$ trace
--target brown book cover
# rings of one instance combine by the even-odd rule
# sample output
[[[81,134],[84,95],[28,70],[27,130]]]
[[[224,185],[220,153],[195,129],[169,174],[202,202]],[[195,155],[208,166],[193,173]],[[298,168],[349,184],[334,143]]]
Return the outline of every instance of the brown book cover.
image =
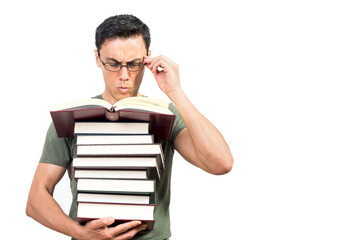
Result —
[[[149,122],[149,133],[154,135],[155,140],[158,141],[162,140],[169,141],[171,137],[172,130],[175,119],[175,115],[168,109],[169,104],[166,100],[143,97],[127,97],[129,98],[122,99],[112,105],[106,101],[101,99],[88,99],[65,103],[57,105],[52,111],[50,111],[58,136],[59,137],[73,137],[75,122],[84,121],[98,121],[102,122],[106,121],[133,122]]]
[[[110,111],[106,108],[89,108],[85,109],[77,109],[65,110],[51,111],[50,113],[54,123],[59,138],[66,137],[74,137],[74,127],[76,121],[122,121],[127,122],[131,121],[136,122],[149,122],[149,133],[154,135],[155,141],[162,141],[160,140],[168,141],[170,140],[174,122],[175,118],[175,115],[171,114],[158,113],[146,111],[121,109],[117,111]]]

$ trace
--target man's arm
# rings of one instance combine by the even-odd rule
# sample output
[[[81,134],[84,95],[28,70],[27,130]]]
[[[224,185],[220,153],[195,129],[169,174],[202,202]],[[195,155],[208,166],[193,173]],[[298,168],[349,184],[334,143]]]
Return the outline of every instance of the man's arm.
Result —
[[[177,137],[174,144],[177,150],[187,161],[212,174],[224,174],[228,172],[232,169],[233,162],[233,158],[229,148],[224,138],[214,125],[199,112],[187,97],[180,85],[178,66],[169,59],[164,56],[160,56],[154,58],[146,57],[144,61],[152,72],[161,90],[167,95],[177,108],[185,123],[186,128],[181,131]],[[162,70],[157,69],[161,66]]]
[[[186,128],[181,131],[175,140],[174,144],[176,149],[187,161],[209,173],[219,175],[228,173],[232,168],[233,158],[229,148],[225,140],[222,135],[213,124],[200,113],[192,104],[183,92],[179,92],[178,95],[171,99],[177,108],[185,123]]]
[[[133,221],[110,228],[106,227],[113,223],[115,219],[111,217],[104,218],[88,222],[85,226],[79,224],[64,213],[53,197],[53,193],[56,185],[63,176],[67,169],[56,165],[44,163],[39,163],[32,184],[29,194],[26,210],[26,214],[45,226],[69,236],[78,239],[130,239],[138,232],[145,229],[147,226],[138,221]]]

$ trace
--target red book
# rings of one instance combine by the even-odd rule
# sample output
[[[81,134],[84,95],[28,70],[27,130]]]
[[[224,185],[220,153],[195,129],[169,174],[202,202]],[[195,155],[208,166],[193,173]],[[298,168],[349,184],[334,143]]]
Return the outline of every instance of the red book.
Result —
[[[155,140],[158,141],[163,140],[170,141],[172,129],[174,124],[175,116],[168,108],[169,103],[163,100],[156,99],[145,97],[131,97],[123,99],[112,105],[104,100],[98,99],[90,99],[57,105],[55,109],[50,112],[52,118],[58,135],[58,137],[73,137],[75,122],[85,121],[104,122],[108,121],[117,122],[149,122],[149,133],[154,135]]]

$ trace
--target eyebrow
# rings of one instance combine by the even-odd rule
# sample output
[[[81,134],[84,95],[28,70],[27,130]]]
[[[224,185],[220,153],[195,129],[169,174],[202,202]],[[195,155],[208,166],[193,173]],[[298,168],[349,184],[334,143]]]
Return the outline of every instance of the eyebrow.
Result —
[[[126,61],[127,64],[130,63],[134,62],[139,61],[142,59],[140,58],[135,58],[129,61]],[[111,58],[107,57],[106,60],[114,61],[116,63],[121,63],[121,62],[113,58]]]

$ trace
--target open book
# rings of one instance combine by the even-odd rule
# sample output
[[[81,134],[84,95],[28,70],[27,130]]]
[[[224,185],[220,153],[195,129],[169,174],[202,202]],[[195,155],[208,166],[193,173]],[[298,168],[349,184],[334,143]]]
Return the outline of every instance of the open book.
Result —
[[[57,105],[54,109],[50,111],[58,136],[59,137],[73,137],[75,122],[82,121],[100,122],[109,121],[134,122],[149,122],[149,133],[154,135],[155,141],[163,140],[168,141],[171,137],[171,132],[174,124],[175,116],[168,108],[169,103],[163,100],[145,97],[130,97],[121,100],[112,105],[106,101],[101,99],[89,99],[66,103]]]
[[[55,105],[54,111],[65,110],[74,110],[104,107],[109,110],[107,111],[114,112],[123,109],[129,109],[153,112],[167,114],[173,114],[168,108],[169,103],[165,100],[145,97],[129,97],[118,101],[113,105],[106,101],[102,99],[94,99],[96,98],[82,100]]]

